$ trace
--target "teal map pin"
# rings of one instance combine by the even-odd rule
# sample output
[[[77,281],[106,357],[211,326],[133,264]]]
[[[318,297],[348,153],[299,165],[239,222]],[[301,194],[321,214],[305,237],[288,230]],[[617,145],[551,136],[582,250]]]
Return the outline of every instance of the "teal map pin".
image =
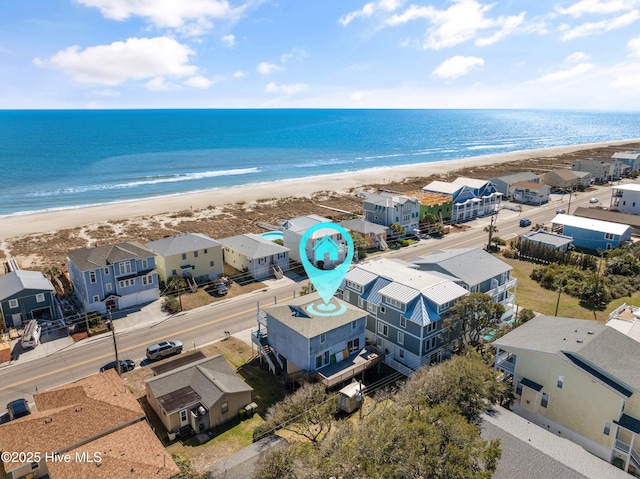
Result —
[[[351,237],[345,228],[332,222],[323,222],[315,225],[308,229],[302,237],[299,246],[301,261],[310,281],[326,305],[328,305],[331,299],[344,280],[352,261],[354,253],[354,245]],[[331,236],[339,233],[346,240],[347,246],[346,256],[341,264],[333,269],[326,270],[318,268],[308,259],[307,245],[310,239],[314,242],[311,251],[315,261],[332,262],[336,261],[344,251],[344,246],[335,241]]]

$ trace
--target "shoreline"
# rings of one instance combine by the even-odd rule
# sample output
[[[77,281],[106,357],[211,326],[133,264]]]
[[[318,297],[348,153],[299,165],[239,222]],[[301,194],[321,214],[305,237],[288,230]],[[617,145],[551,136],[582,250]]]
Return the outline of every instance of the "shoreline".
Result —
[[[6,240],[32,234],[47,233],[99,223],[217,207],[226,205],[292,197],[308,197],[322,191],[345,193],[356,188],[433,175],[449,173],[460,169],[492,165],[543,157],[551,157],[599,147],[617,146],[640,141],[640,139],[621,140],[509,152],[465,158],[391,167],[382,167],[345,173],[334,173],[311,178],[291,179],[155,197],[138,200],[130,200],[105,204],[73,207],[48,211],[8,215],[0,218],[0,240]]]

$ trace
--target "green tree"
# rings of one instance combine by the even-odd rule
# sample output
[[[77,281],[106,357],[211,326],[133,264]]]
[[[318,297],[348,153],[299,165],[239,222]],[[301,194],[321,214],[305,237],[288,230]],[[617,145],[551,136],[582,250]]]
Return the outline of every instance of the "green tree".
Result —
[[[352,232],[351,235],[355,250],[356,250],[358,255],[358,259],[363,259],[367,256],[367,252],[368,244],[362,235],[356,232]]]
[[[281,246],[284,246],[284,240],[279,238],[276,239],[272,241],[272,242]]]
[[[406,228],[396,223],[393,223],[389,226],[392,231],[394,235],[401,235],[405,234]]]
[[[56,266],[54,265],[50,265],[52,266],[47,266],[44,270],[45,275],[51,280],[53,280],[58,277],[61,273],[60,269]]]
[[[435,214],[428,212],[423,216],[422,221],[424,223],[426,223],[431,225],[437,223],[438,219]]]
[[[586,281],[583,286],[580,296],[581,299],[584,304],[590,307],[603,310],[612,299],[609,289],[603,281],[599,281],[593,278]]]
[[[470,344],[475,345],[479,344],[482,331],[488,328],[492,328],[497,325],[505,311],[504,306],[498,303],[494,302],[490,295],[483,293],[472,293],[458,300],[455,305],[450,309],[449,317],[445,319],[444,328],[451,339],[460,339],[463,344]]]
[[[307,295],[312,293],[316,290],[311,282],[308,282],[308,283],[302,286],[300,290],[300,295]]]
[[[175,292],[185,290],[187,286],[187,280],[182,276],[175,275],[167,279],[166,290],[171,292]]]
[[[527,322],[535,317],[535,312],[530,309],[525,308],[520,311],[518,317],[518,322],[523,323]]]

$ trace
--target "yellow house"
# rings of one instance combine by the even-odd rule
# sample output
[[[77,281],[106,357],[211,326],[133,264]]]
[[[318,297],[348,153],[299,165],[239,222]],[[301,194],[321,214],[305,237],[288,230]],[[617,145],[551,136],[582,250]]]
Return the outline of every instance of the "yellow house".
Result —
[[[165,281],[174,276],[190,276],[197,281],[206,281],[220,277],[223,273],[223,264],[222,245],[218,242],[203,234],[197,233],[180,233],[180,234],[163,238],[159,240],[147,243],[146,246],[154,252],[159,279]]]
[[[610,327],[596,321],[546,316],[538,316],[495,341],[492,346],[497,347],[495,369],[501,371],[513,383],[515,398],[512,410],[530,421],[558,435],[577,443],[593,454],[609,462],[618,462],[628,471],[640,470],[640,372],[640,343]]]

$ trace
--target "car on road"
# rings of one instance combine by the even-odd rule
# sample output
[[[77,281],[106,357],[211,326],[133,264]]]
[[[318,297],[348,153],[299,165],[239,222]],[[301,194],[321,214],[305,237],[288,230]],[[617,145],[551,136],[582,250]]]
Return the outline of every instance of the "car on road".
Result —
[[[135,361],[128,359],[124,360],[119,360],[120,366],[120,372],[125,372],[132,371],[135,367]],[[116,360],[106,364],[100,368],[100,373],[111,369],[115,369],[116,365]]]
[[[12,401],[7,404],[7,409],[9,416],[9,420],[17,419],[31,414],[30,408],[28,402],[23,398]]]
[[[181,341],[176,340],[174,341],[165,341],[151,345],[146,349],[146,355],[147,359],[152,360],[162,359],[163,358],[175,354],[179,354],[182,352],[183,346]]]
[[[592,198],[589,200],[589,204],[590,203],[594,204],[599,202],[600,201],[596,198]]]
[[[522,218],[521,220],[520,218],[519,226],[522,227],[526,227],[531,225],[531,220],[527,218]]]
[[[561,208],[557,210],[556,209],[556,214],[565,214],[566,212],[566,210]]]

